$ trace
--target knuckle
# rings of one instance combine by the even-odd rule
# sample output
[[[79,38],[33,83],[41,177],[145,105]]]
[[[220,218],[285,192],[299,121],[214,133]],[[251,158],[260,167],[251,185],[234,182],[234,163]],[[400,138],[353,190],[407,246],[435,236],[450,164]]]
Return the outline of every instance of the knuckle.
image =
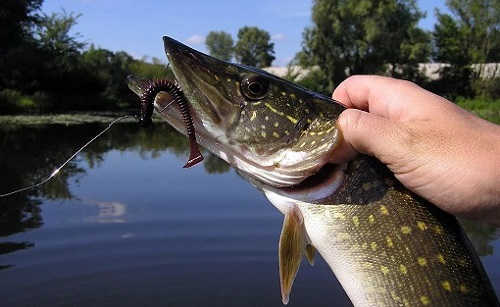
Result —
[[[356,130],[360,126],[361,114],[358,110],[352,109],[345,109],[340,115],[338,121],[338,123],[340,127],[343,132],[352,130]]]

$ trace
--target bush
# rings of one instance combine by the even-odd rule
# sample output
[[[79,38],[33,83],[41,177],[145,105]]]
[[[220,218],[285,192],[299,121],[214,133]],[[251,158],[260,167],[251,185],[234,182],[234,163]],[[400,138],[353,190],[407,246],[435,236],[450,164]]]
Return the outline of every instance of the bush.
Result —
[[[474,80],[472,83],[472,87],[475,93],[478,97],[480,97],[488,99],[500,99],[500,78],[490,78],[488,79],[482,79]]]
[[[480,117],[496,124],[500,124],[500,99],[493,100],[491,99],[480,98],[470,99],[466,99],[461,97],[456,100],[457,104],[463,108],[468,110],[474,113]]]
[[[39,91],[31,95],[22,94],[20,91],[16,90],[9,89],[5,89],[0,92],[0,113],[3,114],[26,113],[40,113],[52,111],[54,107],[54,99],[47,94]]]
[[[23,95],[22,93],[16,90],[9,89],[5,89],[0,92],[0,110],[3,114],[8,113],[21,112],[27,112],[31,111],[35,108],[36,104],[31,97]]]
[[[308,74],[301,79],[297,80],[292,80],[292,82],[299,84],[299,85],[315,92],[320,93],[329,97],[330,97],[333,90],[330,86],[326,75],[319,69],[315,69],[313,68]]]
[[[455,100],[459,97],[474,97],[474,92],[472,88],[472,72],[470,68],[466,66],[446,66],[439,69],[440,78],[436,80],[432,80],[427,83],[422,83],[423,87],[437,94],[445,97],[451,100]]]

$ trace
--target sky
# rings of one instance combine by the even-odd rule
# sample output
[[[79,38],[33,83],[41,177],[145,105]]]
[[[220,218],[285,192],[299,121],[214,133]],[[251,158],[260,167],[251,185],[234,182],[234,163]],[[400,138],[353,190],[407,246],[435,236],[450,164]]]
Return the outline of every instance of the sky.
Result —
[[[302,34],[305,27],[311,25],[311,12],[312,0],[192,0],[186,1],[154,0],[45,0],[42,7],[43,12],[48,14],[64,11],[82,14],[72,32],[81,34],[80,39],[95,46],[115,51],[123,50],[137,58],[145,56],[165,59],[161,37],[167,35],[205,53],[204,37],[211,31],[224,31],[230,33],[235,41],[238,29],[244,26],[256,26],[269,32],[274,43],[275,57],[274,66],[285,66],[301,48]],[[418,7],[428,15],[420,21],[420,26],[428,31],[432,29],[436,19],[434,15],[435,8],[446,11],[444,0],[417,0]]]

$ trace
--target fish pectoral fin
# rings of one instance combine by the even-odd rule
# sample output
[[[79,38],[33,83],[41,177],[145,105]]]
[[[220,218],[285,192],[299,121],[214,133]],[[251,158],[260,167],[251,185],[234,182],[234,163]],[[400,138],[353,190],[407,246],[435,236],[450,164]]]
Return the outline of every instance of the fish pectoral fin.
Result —
[[[297,207],[289,211],[285,216],[279,242],[279,267],[281,291],[282,301],[284,305],[288,304],[290,292],[295,278],[301,262],[305,247],[305,231],[302,214]]]
[[[307,244],[305,250],[305,254],[308,261],[311,266],[314,266],[314,259],[316,252],[316,251],[315,247],[310,244]]]

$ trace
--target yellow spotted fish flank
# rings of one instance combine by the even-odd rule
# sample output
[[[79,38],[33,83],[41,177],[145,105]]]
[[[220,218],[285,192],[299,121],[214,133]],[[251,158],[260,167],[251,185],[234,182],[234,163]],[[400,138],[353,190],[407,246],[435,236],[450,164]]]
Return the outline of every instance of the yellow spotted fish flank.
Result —
[[[342,189],[333,196],[320,204],[298,203],[307,225],[314,228],[321,234],[330,233],[348,233],[341,241],[338,237],[327,242],[336,259],[342,259],[338,269],[344,275],[360,283],[363,293],[358,305],[365,306],[497,306],[488,281],[477,261],[464,244],[460,230],[455,219],[438,209],[415,198],[395,181],[378,180],[374,182],[373,178],[377,178],[379,170],[369,165],[370,157],[350,165],[346,173],[347,178]],[[454,227],[443,227],[443,220],[447,224]],[[364,169],[363,173],[356,172],[357,169]],[[324,247],[317,250],[324,253]],[[491,305],[483,305],[488,301]]]

